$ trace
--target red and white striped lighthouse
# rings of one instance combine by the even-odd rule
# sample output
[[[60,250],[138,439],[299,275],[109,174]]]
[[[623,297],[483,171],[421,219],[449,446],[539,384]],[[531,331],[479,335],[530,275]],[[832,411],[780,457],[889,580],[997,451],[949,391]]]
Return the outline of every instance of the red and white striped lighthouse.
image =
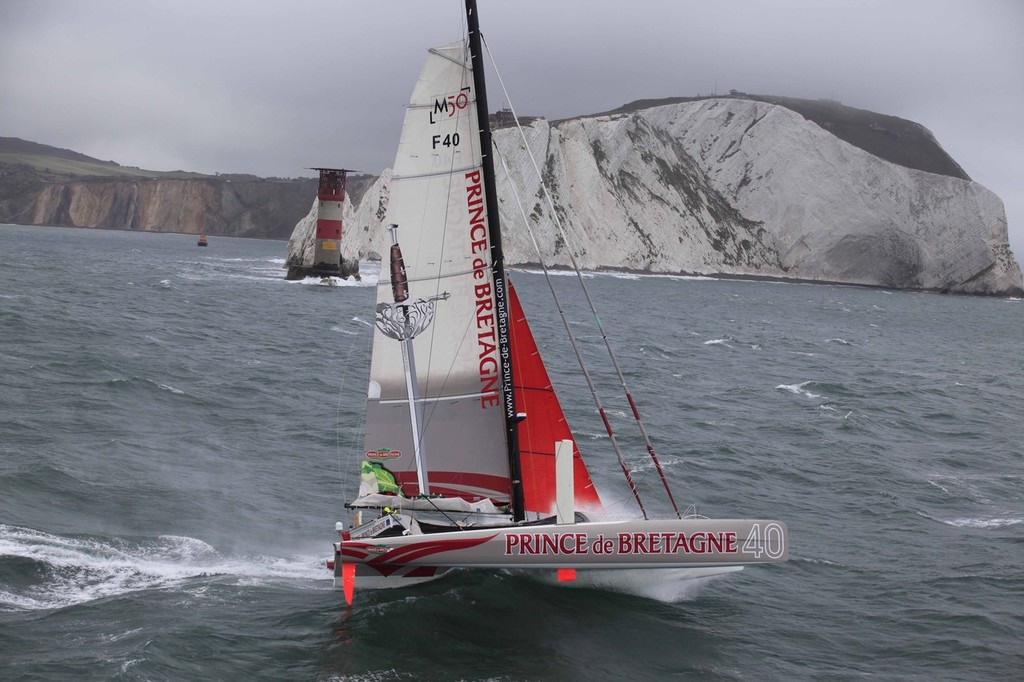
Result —
[[[316,274],[327,275],[340,275],[342,268],[341,248],[342,228],[342,210],[345,194],[347,169],[314,168],[319,171],[318,206],[313,269]]]

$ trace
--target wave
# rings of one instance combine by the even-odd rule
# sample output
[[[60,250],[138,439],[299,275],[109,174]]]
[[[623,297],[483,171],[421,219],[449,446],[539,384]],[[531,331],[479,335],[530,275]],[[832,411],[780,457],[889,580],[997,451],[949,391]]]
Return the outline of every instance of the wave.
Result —
[[[377,281],[358,280],[353,277],[344,279],[340,277],[329,276],[331,277],[310,276],[299,280],[290,280],[289,282],[308,286],[331,287],[365,287],[376,286]]]
[[[263,257],[259,256],[237,257],[218,257],[202,256],[199,262],[218,263],[249,263],[260,264],[269,263],[282,266],[286,263],[286,259],[278,257]]]
[[[628,463],[632,474],[639,475],[656,470],[657,466],[649,455]],[[688,464],[687,459],[682,456],[669,455],[664,457],[659,457],[658,461],[664,470],[677,465]]]
[[[674,360],[677,356],[676,354],[669,351],[665,348],[650,343],[639,346],[639,351],[642,356],[649,357],[654,357],[663,360]]]
[[[330,331],[340,333],[345,335],[354,336],[359,336],[365,333],[360,331],[354,330],[346,329],[338,325],[333,325],[330,327]]]
[[[598,271],[582,270],[579,275],[585,278],[603,278],[627,280],[656,279],[674,281],[713,281],[718,278],[695,275],[686,275],[620,271]],[[544,270],[536,267],[515,265],[505,268],[510,271],[534,275],[544,275]],[[549,268],[547,273],[554,277],[562,276],[569,277],[577,277],[576,270],[560,268]]]
[[[796,557],[790,556],[790,561],[794,563],[804,563],[823,566],[842,568],[845,566],[841,563],[822,558],[812,557]]]
[[[539,275],[543,276],[546,272],[542,269],[518,266],[510,266],[506,269],[512,272],[517,272],[535,275]],[[576,277],[576,272],[571,269],[560,269],[548,269],[547,274],[553,277],[558,277],[562,276],[569,277]],[[584,271],[580,273],[582,277],[591,278],[596,277],[596,273]]]
[[[964,528],[989,529],[1003,528],[1024,523],[1024,518],[1006,517],[987,518],[985,517],[960,517],[962,518],[944,519],[939,518],[933,519],[950,526]]]
[[[784,385],[779,385],[774,388],[785,391],[811,399],[819,399],[823,397],[806,389],[805,387],[815,383],[814,381],[806,381],[798,384]]]
[[[63,608],[83,603],[145,590],[176,589],[193,580],[226,577],[246,585],[270,582],[299,582],[322,581],[326,574],[321,557],[223,556],[214,547],[196,538],[168,535],[134,541],[115,538],[107,539],[61,536],[29,528],[0,524],[0,575],[5,575],[4,587],[0,588],[0,610],[30,610]]]
[[[745,341],[739,341],[735,338],[731,336],[727,336],[722,338],[711,339],[703,342],[704,346],[717,346],[732,349],[738,346],[744,348],[749,348],[753,350],[763,350],[759,343],[753,343]]]
[[[110,387],[121,387],[134,388],[140,386],[147,388],[156,388],[162,391],[166,391],[178,395],[187,395],[184,391],[175,387],[138,376],[133,376],[128,378],[123,377],[112,379],[106,382]]]

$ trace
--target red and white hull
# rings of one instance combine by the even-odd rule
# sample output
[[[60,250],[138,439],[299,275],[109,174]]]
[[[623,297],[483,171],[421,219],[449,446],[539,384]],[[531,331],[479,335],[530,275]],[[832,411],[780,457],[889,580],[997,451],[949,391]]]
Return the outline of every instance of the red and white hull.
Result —
[[[776,520],[685,519],[530,525],[352,539],[343,539],[335,545],[334,574],[336,587],[345,587],[347,573],[352,584],[370,587],[403,586],[432,579],[453,567],[469,568],[562,570],[565,577],[571,575],[571,569],[626,569],[681,568],[696,569],[692,577],[712,575],[747,565],[787,561],[788,539],[786,524]]]

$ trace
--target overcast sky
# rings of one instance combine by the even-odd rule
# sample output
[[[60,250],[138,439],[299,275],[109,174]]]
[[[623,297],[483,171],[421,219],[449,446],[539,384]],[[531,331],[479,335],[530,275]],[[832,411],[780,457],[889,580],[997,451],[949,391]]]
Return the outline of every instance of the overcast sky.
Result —
[[[341,166],[377,173],[392,163],[404,110],[427,47],[457,39],[462,33],[462,0],[0,0],[0,136],[18,137],[152,170],[185,170],[290,177],[308,174],[308,166]],[[482,30],[518,113],[557,118],[604,111],[636,99],[743,91],[751,93],[837,99],[847,105],[902,117],[924,124],[972,178],[995,192],[1007,206],[1011,244],[1020,261],[1024,253],[1024,0],[480,0]],[[494,77],[488,87],[492,110],[506,104]]]

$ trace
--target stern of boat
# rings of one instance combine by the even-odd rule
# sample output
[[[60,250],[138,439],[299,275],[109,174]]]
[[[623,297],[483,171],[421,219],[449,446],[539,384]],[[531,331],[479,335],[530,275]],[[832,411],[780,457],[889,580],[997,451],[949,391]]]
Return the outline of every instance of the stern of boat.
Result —
[[[327,568],[332,571],[334,588],[344,590],[347,601],[351,604],[354,588],[367,589],[382,589],[407,587],[434,580],[447,572],[450,568],[420,565],[380,566],[371,563],[377,549],[382,553],[387,551],[384,547],[376,548],[371,544],[374,538],[396,537],[412,534],[422,534],[417,521],[411,516],[391,511],[386,511],[369,523],[362,523],[363,516],[362,512],[355,513],[352,527],[347,530],[342,522],[335,524],[340,541],[333,543],[333,558],[327,560]],[[351,543],[348,549],[346,543]]]

